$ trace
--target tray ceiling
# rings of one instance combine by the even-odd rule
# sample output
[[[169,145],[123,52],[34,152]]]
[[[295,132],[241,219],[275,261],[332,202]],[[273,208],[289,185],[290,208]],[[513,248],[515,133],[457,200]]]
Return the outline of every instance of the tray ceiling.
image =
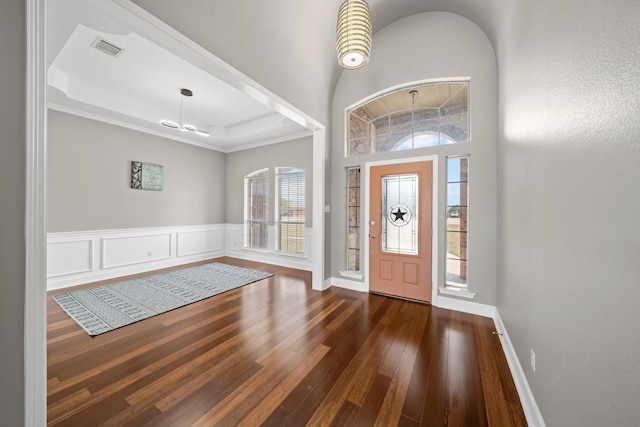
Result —
[[[268,97],[237,83],[230,83],[229,69],[212,62],[159,29],[112,2],[91,0],[49,0],[47,39],[48,46],[47,95],[50,108],[109,122],[204,147],[226,152],[298,137],[309,133],[306,127],[274,110]],[[185,98],[182,110],[183,121],[211,134],[207,137],[162,126],[159,121],[165,119],[179,121],[181,112],[181,87],[193,90],[193,97]],[[108,43],[123,50],[115,57],[94,46],[96,42]]]

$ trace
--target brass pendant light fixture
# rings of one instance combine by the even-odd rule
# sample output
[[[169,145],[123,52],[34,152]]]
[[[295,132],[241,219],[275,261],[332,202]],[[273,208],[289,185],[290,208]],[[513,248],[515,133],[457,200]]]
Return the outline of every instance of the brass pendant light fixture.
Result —
[[[340,66],[346,69],[356,69],[364,66],[368,63],[371,48],[372,36],[372,30],[371,19],[368,5],[366,1],[362,0],[346,0],[341,6],[339,10],[337,24],[337,37],[336,44],[337,58]]]

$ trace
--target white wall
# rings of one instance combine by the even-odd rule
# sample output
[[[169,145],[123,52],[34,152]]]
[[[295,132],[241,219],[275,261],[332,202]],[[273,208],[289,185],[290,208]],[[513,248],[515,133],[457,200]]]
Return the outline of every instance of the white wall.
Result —
[[[640,308],[640,229],[637,224],[640,217],[640,48],[640,4],[636,0],[596,1],[567,0],[560,2],[537,2],[519,1],[502,9],[497,48],[500,75],[499,214],[499,273],[498,306],[545,421],[548,426],[637,426],[640,422]],[[530,348],[536,352],[536,372],[530,368]]]
[[[47,196],[47,216],[48,232],[115,229],[224,223],[225,173],[225,155],[222,153],[89,119],[50,110],[48,123]],[[163,165],[163,191],[151,191],[130,189],[131,160]]]
[[[439,223],[444,225],[445,199],[445,164],[447,155],[471,154],[470,171],[469,268],[468,274],[470,291],[477,292],[475,302],[495,305],[496,261],[496,171],[497,121],[497,77],[494,51],[488,39],[477,26],[465,18],[449,13],[435,12],[415,15],[400,20],[378,31],[374,37],[375,53],[366,67],[355,71],[344,71],[337,84],[334,96],[332,122],[333,126],[331,168],[332,181],[331,212],[332,249],[331,268],[332,276],[338,276],[340,270],[345,270],[346,220],[345,167],[360,165],[364,171],[364,162],[403,157],[437,154],[439,164]],[[470,78],[470,111],[472,134],[472,142],[401,152],[359,156],[344,158],[344,132],[345,108],[369,96],[392,87],[416,81],[445,79],[448,78]],[[440,271],[439,286],[444,285],[445,233],[440,233],[438,242]],[[361,228],[361,247],[367,232],[366,227]]]

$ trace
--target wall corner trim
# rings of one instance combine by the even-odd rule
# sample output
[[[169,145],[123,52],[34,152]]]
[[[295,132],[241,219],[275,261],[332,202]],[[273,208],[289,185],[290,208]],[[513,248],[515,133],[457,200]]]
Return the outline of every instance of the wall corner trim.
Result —
[[[497,308],[495,310],[494,321],[507,361],[518,392],[528,425],[532,427],[547,427],[533,395],[522,367]]]

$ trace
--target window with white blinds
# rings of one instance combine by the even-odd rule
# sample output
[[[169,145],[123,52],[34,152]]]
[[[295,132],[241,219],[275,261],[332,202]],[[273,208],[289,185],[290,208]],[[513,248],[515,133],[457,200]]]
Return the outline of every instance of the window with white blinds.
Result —
[[[268,169],[262,169],[245,176],[245,243],[245,247],[257,249],[268,249],[268,242],[269,180]]]
[[[277,167],[276,172],[276,219],[275,223],[276,233],[276,250],[282,252],[299,255],[304,255],[305,251],[305,178],[304,170],[287,167]]]

